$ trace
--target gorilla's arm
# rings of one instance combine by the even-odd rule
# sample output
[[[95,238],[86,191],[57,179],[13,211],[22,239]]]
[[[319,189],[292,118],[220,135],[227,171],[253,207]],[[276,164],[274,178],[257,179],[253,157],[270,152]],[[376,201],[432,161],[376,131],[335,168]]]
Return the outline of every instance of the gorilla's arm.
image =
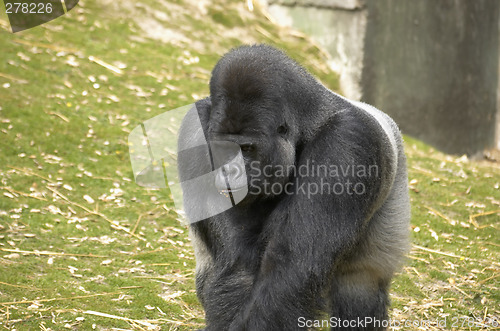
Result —
[[[394,156],[381,137],[379,128],[363,112],[353,111],[339,115],[318,132],[314,140],[305,145],[298,165],[312,162],[316,164],[335,165],[340,169],[351,167],[378,165],[377,179],[372,176],[356,177],[351,173],[325,177],[311,176],[297,178],[295,194],[286,196],[279,204],[266,222],[265,234],[267,242],[260,267],[255,277],[253,286],[242,309],[238,312],[229,329],[234,330],[291,330],[298,329],[298,317],[312,319],[320,306],[318,295],[328,282],[332,282],[332,270],[336,263],[362,238],[366,223],[385,198],[389,189],[381,184],[396,169],[391,169],[391,160]],[[346,188],[347,180],[353,185],[358,183],[364,187],[364,194],[330,193],[311,193],[311,189],[326,185]]]
[[[260,219],[258,213],[241,213],[236,216],[234,208],[220,214],[195,223],[190,224],[190,234],[196,257],[196,281],[197,295],[205,310],[207,322],[210,330],[221,330],[226,329],[249,296],[258,267],[259,251],[255,242],[248,233],[257,231],[248,226],[252,221]],[[189,115],[183,121],[179,134],[179,151],[201,140],[208,140],[208,128],[211,109],[211,99],[208,97],[196,102],[196,108],[191,109]],[[178,158],[179,172],[181,180],[186,180],[213,170],[214,166],[207,156],[209,146],[205,149],[198,149],[195,153],[189,154],[180,153]],[[190,192],[184,196],[184,207],[188,216],[192,210],[196,210],[204,201],[204,197]],[[246,231],[235,224],[235,219],[245,225]]]

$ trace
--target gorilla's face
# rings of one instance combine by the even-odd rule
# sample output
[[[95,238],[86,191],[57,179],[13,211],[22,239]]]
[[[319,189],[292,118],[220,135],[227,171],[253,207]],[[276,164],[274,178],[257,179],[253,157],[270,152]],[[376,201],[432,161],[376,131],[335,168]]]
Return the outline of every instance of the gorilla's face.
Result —
[[[286,185],[289,181],[289,173],[295,162],[295,149],[293,135],[294,134],[285,118],[285,106],[279,99],[263,98],[253,98],[253,100],[240,100],[232,98],[224,97],[212,101],[212,109],[209,122],[209,139],[215,158],[220,160],[225,159],[226,166],[220,168],[215,183],[219,192],[226,194],[239,190],[244,186],[248,185],[248,194],[243,203],[247,203],[262,198],[268,198],[283,194]],[[236,155],[241,151],[243,162]],[[236,152],[232,146],[240,146]],[[246,170],[240,169],[243,163]]]

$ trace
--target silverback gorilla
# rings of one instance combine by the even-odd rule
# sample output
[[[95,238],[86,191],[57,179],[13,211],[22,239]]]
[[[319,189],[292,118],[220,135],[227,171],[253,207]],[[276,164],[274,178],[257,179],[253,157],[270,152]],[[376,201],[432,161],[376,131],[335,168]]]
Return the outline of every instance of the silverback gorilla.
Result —
[[[199,131],[185,117],[179,135],[179,146],[185,145],[201,137],[207,141],[207,149],[186,155],[179,153],[178,168],[181,181],[191,178],[201,171],[217,172],[212,184],[222,195],[218,198],[233,201],[234,195],[245,188],[244,198],[229,209],[191,224],[190,230],[197,260],[196,275],[197,294],[206,312],[206,330],[247,330],[251,331],[276,330],[304,330],[316,326],[315,322],[326,320],[329,327],[335,330],[383,330],[387,324],[388,288],[407,248],[410,211],[407,183],[406,162],[399,128],[387,115],[367,104],[348,100],[330,91],[284,53],[267,45],[253,45],[234,49],[221,58],[213,70],[210,82],[210,96],[196,103]],[[183,198],[188,219],[205,202],[202,195],[185,192]],[[238,147],[236,153],[219,153],[225,141]],[[223,154],[220,167],[215,160],[215,154]],[[234,161],[237,152],[241,157],[243,166]],[[208,154],[209,165],[204,164]]]

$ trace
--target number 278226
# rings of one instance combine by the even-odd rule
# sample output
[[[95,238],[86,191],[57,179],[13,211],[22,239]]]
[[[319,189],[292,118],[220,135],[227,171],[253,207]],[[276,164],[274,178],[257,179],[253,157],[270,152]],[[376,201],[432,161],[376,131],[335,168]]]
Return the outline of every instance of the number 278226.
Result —
[[[6,3],[6,13],[9,14],[14,13],[33,14],[37,14],[52,13],[53,8],[51,3]]]

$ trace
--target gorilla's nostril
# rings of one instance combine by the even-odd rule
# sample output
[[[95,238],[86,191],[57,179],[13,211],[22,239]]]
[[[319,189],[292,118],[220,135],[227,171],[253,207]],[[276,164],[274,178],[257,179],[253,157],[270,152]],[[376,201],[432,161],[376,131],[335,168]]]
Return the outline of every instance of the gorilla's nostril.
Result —
[[[241,174],[242,173],[238,165],[234,164],[230,164],[226,166],[225,167],[226,172],[229,177],[234,179],[239,177]]]

